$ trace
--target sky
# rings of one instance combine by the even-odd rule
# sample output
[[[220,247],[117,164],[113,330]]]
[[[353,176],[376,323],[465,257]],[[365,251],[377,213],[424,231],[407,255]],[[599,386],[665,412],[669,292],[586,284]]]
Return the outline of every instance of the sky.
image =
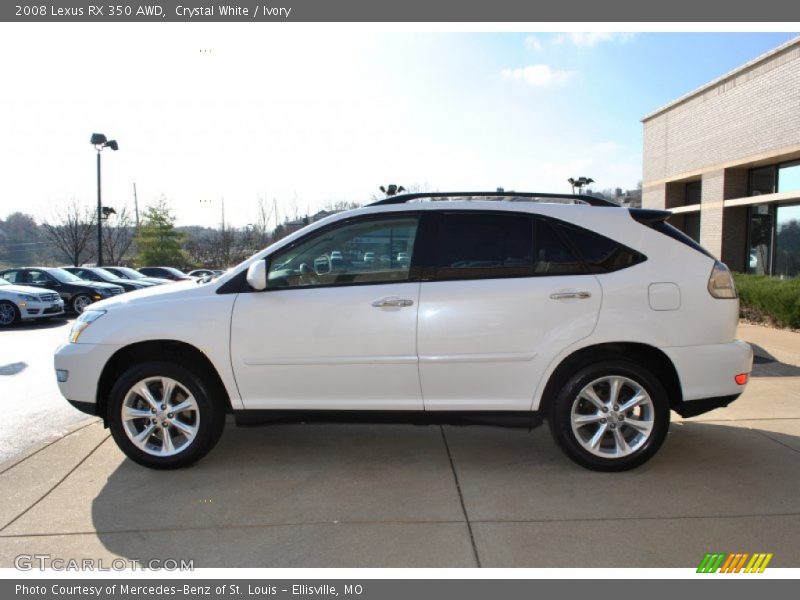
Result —
[[[794,37],[796,33],[691,33],[413,32],[333,27],[268,27],[263,24],[4,24],[0,25],[0,172],[0,219],[17,210],[51,221],[71,200],[90,206],[96,203],[96,158],[88,138],[97,131],[119,142],[119,152],[102,152],[103,205],[133,210],[135,182],[140,210],[163,197],[169,202],[179,225],[218,225],[224,204],[226,222],[240,227],[256,221],[259,198],[277,209],[278,220],[313,212],[335,201],[368,202],[379,186],[392,183],[434,191],[513,189],[527,191],[570,192],[567,177],[592,176],[596,189],[636,187],[642,172],[642,116]]]

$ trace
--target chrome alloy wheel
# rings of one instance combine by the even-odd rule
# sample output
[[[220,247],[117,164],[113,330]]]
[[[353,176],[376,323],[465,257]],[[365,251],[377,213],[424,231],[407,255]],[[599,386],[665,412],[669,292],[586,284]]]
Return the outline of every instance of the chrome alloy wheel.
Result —
[[[0,303],[0,325],[7,326],[13,324],[16,319],[16,311],[13,305],[4,301],[3,303]]]
[[[127,436],[134,445],[148,454],[159,457],[173,456],[187,449],[196,437],[200,422],[200,415],[196,400],[184,386],[174,379],[159,376],[145,378],[132,386],[126,395],[121,407],[121,417],[124,430]]]
[[[618,458],[627,456],[635,452],[644,445],[651,436],[655,420],[655,410],[651,397],[639,383],[626,377],[614,375],[599,378],[592,381],[583,388],[573,401],[570,418],[573,435],[584,449],[597,456],[605,458]]]
[[[79,295],[73,302],[73,308],[77,314],[81,314],[92,302],[91,298],[85,295]]]

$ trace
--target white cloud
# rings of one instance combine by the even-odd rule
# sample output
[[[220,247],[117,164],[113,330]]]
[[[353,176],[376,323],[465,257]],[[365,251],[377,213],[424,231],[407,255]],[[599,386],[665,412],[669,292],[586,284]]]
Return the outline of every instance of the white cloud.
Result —
[[[536,51],[540,51],[542,48],[542,43],[536,36],[530,35],[525,38],[524,43],[525,47],[530,50]]]
[[[507,68],[502,70],[501,74],[506,79],[525,83],[532,86],[541,87],[562,85],[573,79],[576,74],[575,71],[553,69],[549,65],[543,64],[536,64],[514,69]]]
[[[577,47],[586,48],[590,48],[602,43],[607,42],[626,43],[630,41],[635,37],[635,33],[624,32],[620,33],[608,32],[574,32],[560,35],[554,38],[553,42],[557,44],[566,42],[570,42]]]

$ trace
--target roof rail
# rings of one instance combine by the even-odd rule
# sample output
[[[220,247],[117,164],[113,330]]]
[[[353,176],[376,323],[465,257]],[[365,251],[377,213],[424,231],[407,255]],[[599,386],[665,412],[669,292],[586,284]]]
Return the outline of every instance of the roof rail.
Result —
[[[368,204],[367,206],[372,206],[402,204],[419,199],[429,199],[433,200],[462,197],[477,197],[483,199],[500,198],[512,198],[516,201],[543,199],[559,199],[576,203],[582,203],[597,207],[612,207],[621,208],[619,204],[605,199],[587,195],[523,192],[506,191],[500,192],[495,191],[491,192],[428,192],[404,194],[393,196]]]

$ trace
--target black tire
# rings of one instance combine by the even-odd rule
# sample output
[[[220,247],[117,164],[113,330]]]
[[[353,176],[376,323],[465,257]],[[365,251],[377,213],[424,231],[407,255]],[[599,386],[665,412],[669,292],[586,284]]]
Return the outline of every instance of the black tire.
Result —
[[[0,316],[0,327],[9,327],[19,323],[21,316],[18,307],[11,302],[7,301],[2,301],[0,304],[0,310],[2,313]]]
[[[654,456],[665,439],[669,427],[670,411],[668,397],[661,383],[648,369],[636,363],[623,360],[607,360],[583,367],[570,377],[548,405],[548,419],[552,435],[559,446],[570,459],[583,467],[597,471],[625,471],[640,466]],[[625,413],[613,411],[613,405],[606,406],[607,413],[596,407],[594,403],[578,397],[582,391],[594,381],[595,398],[605,401],[610,399],[612,382],[617,382],[620,386],[619,402],[616,406],[624,407],[624,402],[633,397],[637,386],[646,392],[650,402]],[[578,432],[573,428],[573,405],[576,418],[585,417],[592,419],[601,418],[601,422],[576,425]],[[621,447],[633,450],[626,454],[613,455]],[[593,452],[586,448],[597,439],[601,440]],[[649,433],[640,432],[640,427],[652,423]],[[621,435],[625,441],[617,442],[617,435]]]
[[[155,361],[135,365],[125,371],[112,388],[107,404],[106,415],[110,430],[118,446],[130,459],[139,464],[154,469],[174,469],[186,467],[203,457],[216,445],[223,431],[226,412],[222,398],[215,397],[213,384],[190,368],[179,363],[164,361]],[[160,456],[142,449],[132,441],[123,423],[122,412],[126,398],[136,384],[144,380],[164,377],[174,380],[189,392],[196,402],[197,427],[193,440],[177,453],[170,456]],[[143,428],[148,419],[142,419],[135,422],[132,426]],[[157,435],[163,435],[159,430],[149,437],[154,443],[158,441]],[[136,401],[140,402],[140,397],[136,396]],[[169,431],[175,430],[170,426]]]
[[[72,310],[75,314],[80,315],[86,307],[92,303],[91,297],[85,294],[78,294],[72,298],[70,302],[70,306]],[[83,304],[87,299],[88,301],[84,306]]]

